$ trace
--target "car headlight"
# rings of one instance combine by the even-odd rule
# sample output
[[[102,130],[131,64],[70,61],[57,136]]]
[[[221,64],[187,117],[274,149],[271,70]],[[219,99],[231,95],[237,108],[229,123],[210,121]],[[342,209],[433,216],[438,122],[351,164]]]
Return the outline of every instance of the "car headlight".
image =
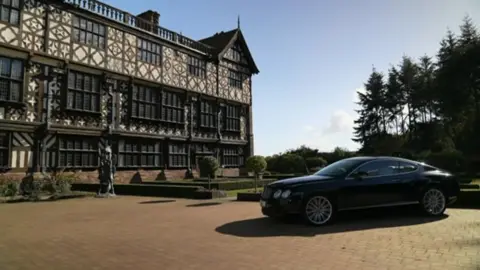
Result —
[[[286,190],[282,192],[281,197],[284,199],[288,198],[291,194],[291,191],[290,190]]]
[[[278,190],[274,193],[273,197],[276,199],[280,197],[282,193],[282,190]]]

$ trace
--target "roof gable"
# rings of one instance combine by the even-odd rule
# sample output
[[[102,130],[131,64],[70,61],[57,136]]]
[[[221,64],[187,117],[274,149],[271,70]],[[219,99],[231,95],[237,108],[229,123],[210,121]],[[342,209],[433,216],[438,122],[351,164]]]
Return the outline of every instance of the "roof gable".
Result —
[[[240,29],[235,29],[230,31],[218,33],[212,36],[198,41],[214,48],[214,53],[219,60],[223,59],[226,55],[228,59],[227,51],[236,45],[241,51],[246,63],[254,74],[258,74],[259,71],[254,61],[249,49],[247,45],[244,37]]]

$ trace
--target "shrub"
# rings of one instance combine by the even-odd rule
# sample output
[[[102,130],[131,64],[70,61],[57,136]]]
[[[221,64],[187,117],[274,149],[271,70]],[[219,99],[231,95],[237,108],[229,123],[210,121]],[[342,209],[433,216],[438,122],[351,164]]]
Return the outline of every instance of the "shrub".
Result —
[[[1,176],[0,179],[0,195],[4,197],[13,197],[17,195],[18,193],[18,183],[12,179],[4,176]]]
[[[49,189],[49,187],[44,187],[43,178],[42,176],[34,175],[28,175],[23,178],[21,182],[19,187],[20,195],[21,195],[31,200],[39,200],[41,192],[45,189]]]
[[[260,173],[264,172],[267,167],[267,163],[264,157],[262,156],[257,156],[252,156],[247,159],[246,163],[246,167],[248,170],[249,171],[254,173],[257,178]]]
[[[285,154],[281,155],[275,155],[267,159],[267,167],[271,170],[280,173],[305,173],[305,160],[300,155],[294,154]]]
[[[262,156],[252,156],[247,159],[246,163],[246,167],[249,171],[253,172],[255,176],[254,181],[255,181],[254,185],[255,193],[257,192],[257,185],[258,187],[257,180],[258,180],[261,173],[264,172],[267,167],[267,163],[264,157]]]
[[[75,173],[66,173],[62,170],[58,172],[55,171],[50,174],[36,174],[27,176],[23,178],[20,184],[20,194],[30,200],[39,200],[42,193],[44,194],[46,193],[54,196],[71,193],[71,188],[72,184],[78,180],[78,175]]]
[[[166,175],[164,170],[163,168],[157,176],[155,180],[158,181],[162,181],[167,180]]]
[[[321,157],[309,157],[305,159],[306,164],[309,169],[323,167],[327,164],[327,161]]]
[[[465,168],[465,160],[463,154],[459,151],[453,150],[441,151],[443,152],[431,153],[427,158],[427,163],[440,168],[453,172],[462,172]]]
[[[216,178],[216,172],[217,172],[219,168],[219,164],[216,158],[212,156],[208,156],[203,158],[199,161],[200,175],[201,177],[205,177]]]

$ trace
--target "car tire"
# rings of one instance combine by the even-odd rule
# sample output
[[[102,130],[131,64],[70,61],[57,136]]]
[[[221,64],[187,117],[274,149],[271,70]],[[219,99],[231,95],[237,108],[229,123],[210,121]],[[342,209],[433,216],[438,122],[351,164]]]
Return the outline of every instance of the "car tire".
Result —
[[[426,215],[431,216],[439,216],[443,215],[446,209],[447,201],[446,197],[444,193],[440,188],[436,187],[429,187],[424,191],[420,200],[420,205],[422,210]]]
[[[321,194],[317,194],[308,197],[304,202],[302,209],[302,215],[307,224],[315,226],[321,226],[326,225],[332,223],[336,215],[336,208],[334,203],[329,196]]]

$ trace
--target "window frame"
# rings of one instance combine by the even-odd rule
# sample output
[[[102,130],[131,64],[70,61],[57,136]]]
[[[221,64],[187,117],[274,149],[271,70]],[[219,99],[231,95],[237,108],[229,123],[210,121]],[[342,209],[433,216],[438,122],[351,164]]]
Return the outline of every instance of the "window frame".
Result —
[[[0,2],[0,22],[5,23],[10,25],[19,26],[21,21],[21,13],[23,5],[23,0],[18,0],[18,7],[14,7],[12,4],[13,2],[14,1],[10,0],[10,4],[8,5],[3,4],[3,1]],[[8,9],[8,20],[6,21],[2,19],[3,15],[3,10],[4,8]],[[17,20],[16,22],[11,22],[12,15],[12,11],[16,11],[18,13]]]
[[[118,147],[118,168],[162,168],[164,165],[164,150],[163,141],[151,139],[137,138],[123,138],[119,140]],[[130,145],[130,149],[133,149],[133,146],[135,146],[135,150],[127,150],[127,145]],[[152,157],[152,163],[149,162],[149,157]],[[142,163],[144,156],[146,163]],[[153,151],[148,149],[153,146]],[[131,160],[130,163],[126,161]],[[146,146],[146,149],[142,148]]]
[[[3,76],[0,72],[0,81],[7,81],[8,87],[6,91],[9,99],[0,99],[0,103],[23,103],[23,98],[25,71],[25,61],[21,59],[4,56],[0,54],[0,61],[3,59],[9,61],[9,76]],[[19,66],[20,74],[19,78],[12,77],[14,62],[20,63],[20,68]],[[18,99],[12,99],[12,83],[18,84]]]
[[[10,168],[10,162],[11,142],[11,132],[6,131],[2,131],[1,133],[0,131],[0,138],[4,138],[0,140],[0,142],[4,141],[4,144],[0,144],[0,170]],[[2,159],[2,154],[3,154],[3,158]],[[3,162],[2,161],[4,158]]]
[[[240,132],[241,127],[240,129],[241,109],[242,109],[240,105],[226,104],[225,105],[223,109],[224,109],[223,130],[227,132],[233,132],[237,133]],[[234,114],[238,113],[238,117]]]
[[[214,102],[216,101],[213,101],[205,99],[200,99],[199,102],[198,124],[200,128],[209,129],[214,129],[218,128],[218,110],[220,109],[219,105]],[[205,122],[210,122],[205,120],[208,118],[213,125],[209,125]],[[210,110],[205,109],[207,106]]]
[[[226,146],[221,148],[222,150],[222,156],[221,163],[223,167],[228,168],[238,168],[244,166],[244,158],[243,153],[241,154],[238,148],[238,146]],[[235,162],[227,162],[227,161],[235,160]]]
[[[197,77],[202,78],[206,78],[206,61],[203,59],[190,55],[188,57],[187,70],[188,68],[188,74]]]
[[[396,161],[398,162],[398,166],[397,170],[399,171],[398,174],[410,173],[415,172],[419,170],[420,165],[405,161]],[[413,167],[413,170],[405,171],[401,171],[401,167]]]
[[[72,40],[77,43],[100,49],[105,50],[106,46],[107,38],[106,31],[107,33],[107,26],[103,24],[77,15],[73,15],[72,22]],[[85,27],[82,27],[82,21],[85,21]],[[95,26],[98,28],[97,33],[95,33]],[[88,38],[90,34],[91,39],[89,42]],[[102,32],[100,29],[103,29],[103,34]],[[90,23],[91,27],[88,27]],[[83,32],[83,38],[81,37]],[[102,43],[99,41],[103,40]],[[95,43],[95,39],[97,42]]]
[[[187,143],[183,142],[169,142],[168,145],[168,168],[173,168],[177,169],[186,168],[188,167],[188,147]],[[181,163],[177,162],[175,162],[179,160],[181,161]],[[174,159],[178,159],[175,161],[174,163]],[[182,151],[177,151],[180,150]]]
[[[243,89],[243,73],[239,71],[232,69],[228,69],[229,74],[228,75],[228,82],[229,86],[238,89]]]
[[[419,171],[420,166],[410,162],[399,160],[387,159],[383,159],[385,160],[372,160],[364,163],[355,169],[350,173],[348,175],[345,179],[348,180],[351,180],[355,178],[351,176],[357,172],[362,170],[361,169],[372,164],[383,162],[387,162],[394,163],[396,168],[393,169],[394,172],[390,174],[367,176],[362,177],[362,179],[372,179],[380,177],[385,177],[401,175],[407,174],[414,173]],[[398,172],[398,167],[399,167],[401,163],[405,163],[410,164],[416,168],[415,170],[406,172]]]
[[[76,169],[93,169],[98,168],[99,164],[99,152],[98,154],[99,147],[98,142],[98,138],[89,136],[73,135],[64,135],[58,137],[57,156],[57,168]],[[86,160],[93,160],[93,163],[89,163],[88,165],[84,165],[85,154],[90,156]],[[80,160],[81,165],[76,165],[76,155],[80,155]],[[68,155],[72,155],[73,164],[69,165],[68,160]],[[90,146],[93,146],[93,149],[86,149],[83,147],[85,142]],[[81,149],[76,149],[76,142],[79,140],[81,143]],[[73,149],[68,147],[69,142],[73,141]],[[66,142],[66,147],[64,147],[64,142]],[[62,157],[64,158],[64,162],[62,162]],[[93,158],[90,157],[93,155]]]
[[[232,52],[232,60],[237,62],[241,62],[243,54],[242,53],[242,49],[241,51],[240,45],[239,43],[235,43],[231,48]]]
[[[67,89],[65,99],[65,108],[67,111],[74,112],[92,114],[100,115],[101,111],[102,87],[103,80],[101,75],[100,75],[69,69],[66,75],[67,77]],[[90,109],[84,109],[85,97],[86,95],[90,95]],[[76,108],[77,102],[77,94],[81,94],[81,99],[82,109]],[[85,90],[85,78],[90,76],[90,90]],[[81,88],[77,88],[77,81],[80,74],[83,78]],[[94,91],[94,83],[95,79],[97,82],[97,91]],[[70,96],[70,93],[73,93],[72,102],[71,106],[69,100]],[[74,88],[71,87],[71,76],[74,76],[73,84]],[[96,103],[91,97],[96,96],[97,98]],[[92,109],[96,105],[96,110]]]
[[[132,97],[129,108],[130,112],[130,117],[133,119],[158,123],[162,123],[167,126],[173,125],[175,127],[182,127],[185,123],[185,99],[183,94],[173,91],[168,90],[164,88],[157,88],[151,87],[143,84],[139,84],[133,83],[130,88],[131,89],[130,96]],[[141,117],[133,114],[134,110],[134,103],[138,102],[156,106],[157,113],[155,118],[151,118]],[[133,98],[134,94],[134,87],[140,87],[152,89],[152,93],[156,93],[157,100],[154,102],[151,101],[147,102],[143,100],[137,98],[135,101]],[[144,96],[146,97],[146,93]],[[174,118],[174,114],[176,115]],[[177,120],[173,119],[176,118]]]
[[[142,62],[147,63],[158,66],[161,66],[163,57],[162,56],[163,47],[161,44],[137,37],[137,46],[136,44],[137,52],[137,60]],[[147,48],[144,48],[144,44],[146,44],[145,47]]]
[[[185,100],[184,96],[180,93],[166,90],[162,90],[161,111],[161,121],[166,124],[173,125],[177,127],[182,127],[185,123]],[[174,114],[177,114],[176,118],[181,120],[174,120],[173,117]],[[168,115],[172,116],[170,120]],[[166,101],[172,101],[170,103]]]
[[[146,85],[138,84],[132,84],[131,98],[130,114],[132,118],[137,119],[151,121],[161,121],[161,108],[162,90],[159,88],[151,87]],[[152,109],[156,110],[155,111],[155,117],[149,117],[139,116],[140,109],[140,105],[144,105],[145,107],[144,111],[144,115],[146,115],[146,106],[149,106],[150,110],[150,114],[152,114]],[[144,99],[139,98],[140,96],[140,90],[144,91]],[[150,92],[150,100],[147,100],[147,90],[151,91]]]

